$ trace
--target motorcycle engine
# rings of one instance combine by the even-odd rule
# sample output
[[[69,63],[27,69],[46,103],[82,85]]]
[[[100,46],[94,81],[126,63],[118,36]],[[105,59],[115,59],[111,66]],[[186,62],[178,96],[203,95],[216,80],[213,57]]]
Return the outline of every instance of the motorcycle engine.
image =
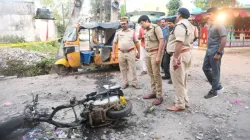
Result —
[[[91,126],[94,127],[99,126],[103,124],[107,121],[108,117],[107,119],[106,113],[110,107],[114,106],[119,103],[120,99],[119,100],[119,96],[110,96],[112,97],[100,99],[96,100],[90,104],[88,116],[89,121]]]

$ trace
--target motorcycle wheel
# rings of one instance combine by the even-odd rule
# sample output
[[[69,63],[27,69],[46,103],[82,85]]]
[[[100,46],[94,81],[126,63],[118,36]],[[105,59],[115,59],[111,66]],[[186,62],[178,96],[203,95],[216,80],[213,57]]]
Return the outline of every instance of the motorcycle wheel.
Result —
[[[64,76],[69,74],[70,70],[70,68],[60,64],[55,66],[56,68],[56,72],[59,76],[60,75]]]
[[[127,116],[130,112],[131,114],[132,108],[132,103],[129,101],[128,100],[126,105],[125,108],[124,108],[121,110],[116,111],[116,110],[111,109],[107,111],[107,117],[111,118],[112,119],[117,119]]]

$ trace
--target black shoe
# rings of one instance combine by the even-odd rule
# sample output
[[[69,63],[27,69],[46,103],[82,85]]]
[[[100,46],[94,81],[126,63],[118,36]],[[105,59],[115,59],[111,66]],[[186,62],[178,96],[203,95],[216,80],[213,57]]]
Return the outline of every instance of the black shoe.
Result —
[[[170,79],[168,83],[168,84],[172,84],[172,80]]]
[[[162,79],[165,80],[170,79],[170,76],[162,76]]]
[[[211,90],[211,92],[210,90],[208,94],[203,97],[206,99],[213,98],[218,96],[217,91],[215,91]]]

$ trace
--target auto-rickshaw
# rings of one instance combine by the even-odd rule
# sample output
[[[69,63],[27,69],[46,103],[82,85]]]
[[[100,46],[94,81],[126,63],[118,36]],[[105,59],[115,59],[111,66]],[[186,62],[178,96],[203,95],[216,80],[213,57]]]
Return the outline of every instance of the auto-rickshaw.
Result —
[[[101,66],[105,65],[118,66],[118,45],[116,45],[115,52],[115,60],[112,59],[112,46],[114,37],[117,29],[121,28],[120,23],[118,22],[107,22],[105,23],[90,23],[81,25],[79,24],[75,25],[68,29],[68,33],[65,40],[63,44],[64,58],[59,59],[55,62],[56,68],[56,72],[60,75],[67,75],[71,69],[76,69],[82,66]],[[88,35],[88,41],[84,40],[85,39],[80,39],[82,31],[86,31],[87,29]],[[135,22],[129,22],[129,28],[135,28]]]

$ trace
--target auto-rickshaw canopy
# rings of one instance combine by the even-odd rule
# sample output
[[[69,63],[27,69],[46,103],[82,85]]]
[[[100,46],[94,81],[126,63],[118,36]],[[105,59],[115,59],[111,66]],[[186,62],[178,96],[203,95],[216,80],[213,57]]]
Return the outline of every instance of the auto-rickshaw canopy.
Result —
[[[95,29],[93,28],[102,29],[117,29],[121,28],[120,22],[92,22],[88,23],[82,24],[80,26],[80,29]],[[134,30],[135,26],[135,22],[129,22],[129,28],[133,28]]]

